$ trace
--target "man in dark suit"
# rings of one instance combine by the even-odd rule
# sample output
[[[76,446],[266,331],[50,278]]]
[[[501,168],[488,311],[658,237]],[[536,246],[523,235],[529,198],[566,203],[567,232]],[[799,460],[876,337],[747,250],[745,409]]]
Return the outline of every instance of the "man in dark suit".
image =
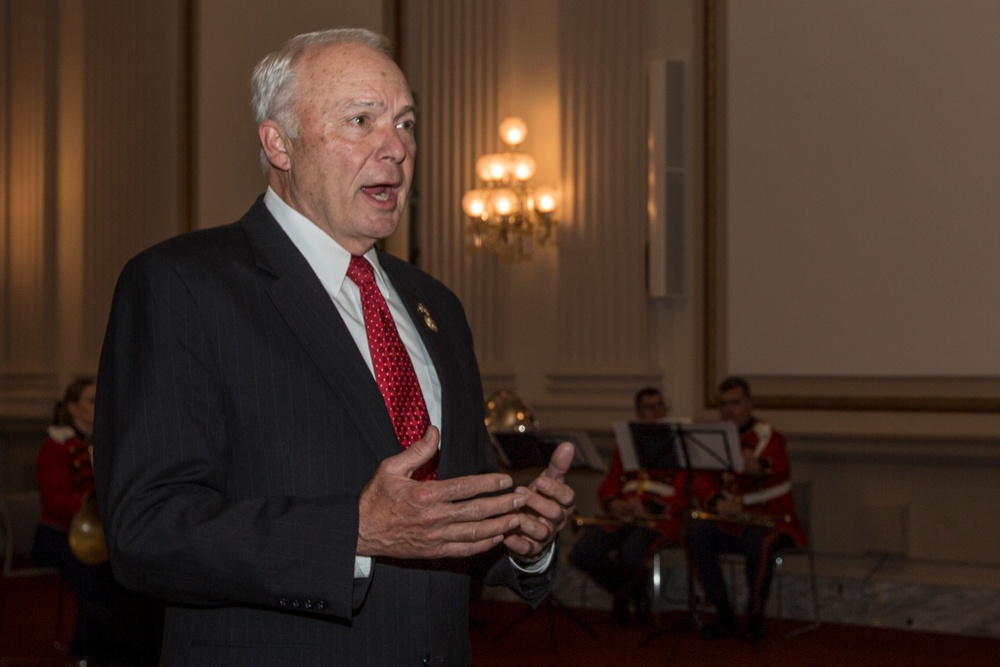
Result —
[[[395,229],[411,184],[415,151],[413,99],[402,73],[387,55],[383,39],[365,30],[338,30],[299,36],[258,64],[253,76],[254,106],[269,189],[239,222],[171,239],[138,255],[121,272],[99,370],[96,429],[98,494],[114,572],[125,584],[169,600],[161,665],[460,665],[469,663],[468,602],[471,576],[509,586],[535,605],[548,593],[553,577],[555,537],[574,508],[574,493],[562,480],[572,460],[572,445],[560,444],[546,470],[527,487],[512,489],[510,477],[498,473],[483,421],[482,389],[470,331],[455,294],[419,270],[373,248]],[[406,364],[424,422],[411,445],[397,421],[392,383],[384,384],[382,350],[390,336],[405,348]],[[393,334],[371,330],[369,298],[382,303]],[[354,272],[359,264],[374,281],[374,287]]]

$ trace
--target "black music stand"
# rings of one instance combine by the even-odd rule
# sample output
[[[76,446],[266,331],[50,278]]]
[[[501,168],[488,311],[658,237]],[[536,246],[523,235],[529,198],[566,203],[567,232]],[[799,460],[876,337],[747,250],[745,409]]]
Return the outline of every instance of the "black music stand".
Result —
[[[661,420],[652,422],[615,422],[614,429],[623,468],[627,473],[643,469],[663,469],[667,468],[687,470],[690,478],[695,470],[711,470],[741,472],[743,468],[743,461],[738,433],[734,424],[728,421],[710,422],[690,422],[670,420]]]
[[[734,424],[726,421],[714,422],[685,422],[663,420],[656,422],[621,422],[614,424],[623,469],[673,468],[686,471],[684,493],[690,503],[692,482],[695,470],[705,470],[739,472],[744,468],[739,436]],[[645,647],[654,639],[672,632],[696,629],[698,625],[695,604],[693,569],[689,561],[687,565],[688,612],[686,620],[673,626],[657,627],[640,643]],[[685,511],[684,523],[686,535],[688,517]]]
[[[574,457],[571,465],[571,469],[590,469],[602,472],[606,470],[606,465],[587,434],[579,431],[520,430],[498,430],[490,433],[500,465],[511,472],[526,470],[544,469],[548,464],[555,449],[563,442],[570,441],[574,446]]]
[[[571,469],[590,469],[600,471],[607,469],[587,433],[574,431],[512,430],[492,431],[491,436],[500,464],[509,472],[544,469],[548,464],[552,454],[561,442],[569,441],[573,443],[575,451]],[[550,639],[553,651],[557,650],[555,627],[555,611],[559,611],[594,639],[599,639],[597,632],[560,599],[553,589],[543,603],[549,614]],[[521,614],[508,623],[493,639],[496,643],[541,607],[529,607]]]

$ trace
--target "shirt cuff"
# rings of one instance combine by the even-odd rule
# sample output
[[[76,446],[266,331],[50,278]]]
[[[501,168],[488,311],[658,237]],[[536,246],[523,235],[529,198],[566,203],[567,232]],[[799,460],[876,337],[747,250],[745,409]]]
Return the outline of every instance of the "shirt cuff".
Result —
[[[354,569],[354,578],[365,578],[369,577],[371,572],[372,558],[370,557],[356,555]]]
[[[555,548],[555,541],[548,546],[547,550],[534,559],[530,560],[526,560],[513,554],[509,554],[509,558],[516,568],[524,573],[533,574],[541,573],[548,569],[552,561]]]

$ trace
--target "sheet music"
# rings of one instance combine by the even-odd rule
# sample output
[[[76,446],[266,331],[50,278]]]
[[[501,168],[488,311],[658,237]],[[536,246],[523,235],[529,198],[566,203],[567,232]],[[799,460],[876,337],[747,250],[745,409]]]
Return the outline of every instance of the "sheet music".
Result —
[[[664,467],[675,467],[683,463],[683,458],[676,457],[678,453],[672,442],[675,429],[675,425],[688,423],[688,420],[669,419],[665,418],[654,422],[643,422],[627,421],[615,422],[613,426],[623,470],[627,472],[633,472],[643,469],[641,461],[642,448],[637,446],[635,435],[637,430],[649,432],[651,427],[660,427],[665,446],[670,448],[669,458],[673,461],[671,466],[660,466]]]
[[[599,454],[589,435],[582,431],[549,431],[548,434],[557,442],[569,441],[573,443],[575,450],[573,467],[584,467],[605,472],[607,467],[603,459]]]
[[[728,421],[718,421],[716,422],[694,422],[685,427],[685,435],[688,445],[689,464],[692,469],[713,470],[731,470],[735,472],[743,472],[744,465],[739,436],[736,425]]]
[[[629,426],[630,422],[624,421],[614,422],[613,427],[618,450],[623,470],[627,472],[631,472],[639,470],[638,461]]]
[[[642,460],[643,455],[660,467],[689,468],[699,470],[731,470],[739,473],[744,469],[738,433],[734,424],[730,422],[691,422],[687,420],[664,419],[656,422],[615,422],[613,426],[623,470],[627,472],[633,472],[643,469]],[[659,438],[668,451],[650,455],[648,442]],[[637,445],[636,439],[637,434],[645,441]]]

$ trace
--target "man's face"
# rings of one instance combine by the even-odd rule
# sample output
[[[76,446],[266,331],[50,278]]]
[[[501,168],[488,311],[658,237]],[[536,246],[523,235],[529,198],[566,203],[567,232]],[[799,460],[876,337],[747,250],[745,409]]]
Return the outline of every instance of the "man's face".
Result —
[[[295,86],[294,106],[298,119],[298,136],[289,141],[289,167],[284,197],[289,204],[316,224],[352,254],[363,254],[379,239],[389,236],[397,227],[412,181],[415,156],[415,108],[408,84],[396,64],[379,51],[361,44],[345,42],[318,48],[306,53],[298,65]]]
[[[657,394],[647,394],[639,398],[637,405],[636,414],[638,420],[645,421],[653,421],[667,417],[667,409],[664,401],[661,395]]]
[[[737,387],[720,393],[719,398],[720,404],[719,411],[721,420],[731,421],[738,426],[746,424],[751,418],[753,408],[751,398],[745,394],[742,388]]]

